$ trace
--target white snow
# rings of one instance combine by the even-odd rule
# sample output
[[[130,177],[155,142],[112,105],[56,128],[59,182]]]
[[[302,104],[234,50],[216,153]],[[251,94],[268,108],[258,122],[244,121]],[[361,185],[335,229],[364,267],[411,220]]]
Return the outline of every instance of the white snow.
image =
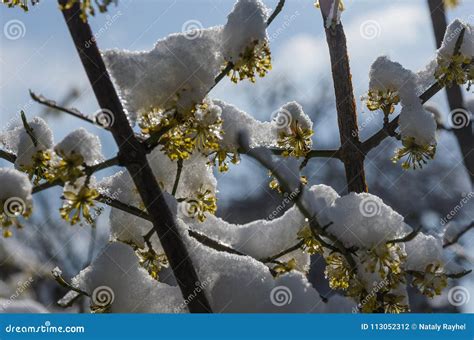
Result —
[[[79,128],[70,133],[59,143],[55,147],[55,151],[64,158],[73,158],[77,155],[82,155],[85,164],[90,166],[99,163],[103,158],[101,151],[101,146],[100,139],[95,135],[89,132],[83,128]]]
[[[32,185],[27,175],[24,173],[14,169],[8,168],[0,168],[0,181],[1,185],[0,196],[0,201],[6,200],[10,198],[17,198],[23,201],[23,203],[29,205],[32,201]]]
[[[434,115],[426,110],[420,103],[410,105],[404,105],[400,113],[399,124],[400,131],[402,138],[409,137],[415,138],[416,143],[420,145],[430,145],[436,142],[436,130],[437,124]]]

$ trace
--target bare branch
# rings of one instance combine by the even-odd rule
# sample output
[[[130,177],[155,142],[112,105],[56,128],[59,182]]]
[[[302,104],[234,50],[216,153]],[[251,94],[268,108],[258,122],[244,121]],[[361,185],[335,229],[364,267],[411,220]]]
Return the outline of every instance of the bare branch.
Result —
[[[119,148],[119,155],[120,163],[124,165],[130,174],[142,200],[150,216],[155,230],[159,238],[182,293],[183,297],[194,296],[188,305],[189,312],[210,312],[211,310],[209,302],[203,290],[196,292],[194,283],[200,281],[196,271],[180,233],[174,217],[157,182],[146,156],[147,151],[145,147],[136,137],[129,123],[119,98],[108,73],[88,23],[81,20],[79,2],[75,2],[69,9],[63,9],[63,14],[76,48],[100,107],[104,110],[109,110],[114,116],[114,122],[109,128]],[[59,0],[60,5],[65,5],[68,0]],[[88,43],[88,48],[83,47]]]
[[[0,148],[0,158],[7,160],[9,162],[14,163],[16,160],[16,155],[7,151],[1,150]]]
[[[302,247],[304,243],[304,240],[302,240],[298,242],[298,243],[291,247],[287,249],[286,249],[279,253],[273,256],[264,259],[258,260],[261,262],[265,263],[269,263],[274,261],[281,257],[298,249]]]
[[[172,195],[175,196],[176,194],[180,179],[183,167],[183,160],[181,159],[180,158],[177,162],[177,171],[175,181],[172,190]]]
[[[280,0],[275,8],[275,9],[268,19],[267,20],[267,24],[266,22],[267,27],[269,26],[278,15],[281,11],[282,10],[285,3],[285,0]]]
[[[329,27],[325,27],[326,38],[329,50],[332,69],[332,75],[336,100],[336,105],[341,146],[339,153],[340,157],[344,164],[348,189],[351,192],[368,192],[365,176],[364,161],[365,155],[362,151],[360,142],[355,101],[345,33],[342,24],[338,23]],[[320,0],[320,6],[323,19],[326,23],[331,6],[333,2],[329,0]]]
[[[33,100],[40,104],[60,111],[71,115],[75,117],[97,126],[102,127],[108,130],[108,127],[103,126],[96,123],[95,119],[94,119],[87,115],[74,108],[68,108],[60,106],[55,101],[48,99],[41,95],[36,94],[31,90],[29,90],[30,96]]]
[[[411,232],[405,236],[401,238],[387,241],[386,243],[389,244],[401,243],[408,242],[412,240],[418,235],[422,228],[421,224],[420,226],[416,228]]]
[[[458,242],[461,237],[471,229],[474,228],[474,221],[471,222],[471,223],[460,230],[458,234],[454,236],[451,240],[446,240],[444,244],[443,243],[443,248],[446,248]]]

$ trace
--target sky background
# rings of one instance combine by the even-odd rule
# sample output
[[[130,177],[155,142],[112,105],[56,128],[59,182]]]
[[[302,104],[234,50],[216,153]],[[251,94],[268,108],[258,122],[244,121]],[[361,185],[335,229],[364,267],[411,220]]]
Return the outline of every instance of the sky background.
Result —
[[[10,9],[0,5],[0,119],[3,130],[19,124],[19,111],[24,110],[29,118],[43,112],[43,107],[30,100],[28,89],[60,102],[73,87],[80,91],[80,96],[68,105],[91,115],[99,109],[56,2],[52,0],[43,0],[26,13],[19,9]],[[283,82],[291,87],[297,99],[303,102],[320,95],[322,91],[332,91],[328,53],[321,16],[311,0],[287,0],[284,9],[268,29],[273,62],[273,69],[269,75],[253,84],[242,82],[236,85],[225,78],[209,95],[233,104],[261,120],[270,120],[271,113],[286,102],[275,99],[273,108],[266,108],[268,89]],[[427,2],[423,0],[346,0],[342,19],[346,32],[360,125],[369,124],[368,128],[361,129],[362,139],[372,134],[377,125],[370,122],[372,116],[359,99],[367,91],[369,66],[378,56],[385,55],[414,71],[421,69],[435,56],[435,44]],[[175,32],[181,32],[186,21],[197,20],[204,27],[223,25],[234,4],[234,0],[119,0],[118,6],[110,6],[108,13],[89,18],[94,32],[100,32],[96,36],[100,49],[150,50],[157,40]],[[248,186],[234,183],[253,183],[257,166],[245,160],[219,179],[220,199],[225,202],[229,194],[236,196],[247,194]],[[58,142],[73,129],[83,126],[101,137],[105,157],[113,157],[116,152],[115,143],[107,132],[64,114],[53,118],[47,118]],[[338,143],[336,114],[331,114],[315,128],[315,148],[336,148]],[[449,21],[457,17],[472,23],[474,19],[474,0],[462,0],[460,6],[448,12]],[[18,39],[8,39],[4,26],[12,20],[20,20],[21,34]],[[444,93],[439,93],[432,101],[448,112]],[[278,0],[263,0],[269,8],[274,8]],[[331,87],[323,87],[323,83],[329,81]],[[474,311],[474,303],[468,309]]]

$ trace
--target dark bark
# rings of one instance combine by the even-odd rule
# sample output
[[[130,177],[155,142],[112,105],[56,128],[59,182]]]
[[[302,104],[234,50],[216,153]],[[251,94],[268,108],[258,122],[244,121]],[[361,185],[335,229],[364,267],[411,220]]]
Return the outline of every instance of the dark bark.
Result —
[[[124,112],[122,105],[116,92],[94,39],[89,25],[81,20],[79,16],[80,12],[79,4],[77,1],[71,9],[63,11],[64,17],[100,107],[104,110],[110,111],[113,115],[113,122],[109,128],[119,148],[119,156],[120,164],[126,167],[132,177],[147,211],[151,218],[154,228],[158,235],[184,298],[195,296],[188,305],[190,312],[211,312],[209,303],[203,291],[196,291],[196,283],[199,279],[184,243],[178,231],[175,219],[168,206],[146,158],[146,147],[136,138]],[[59,4],[64,4],[66,0],[59,0]]]
[[[340,139],[341,145],[339,155],[344,164],[348,189],[351,192],[367,192],[368,189],[365,177],[364,162],[365,155],[361,147],[358,128],[356,107],[352,83],[352,78],[350,68],[346,42],[346,38],[342,24],[340,23],[333,27],[325,28],[326,37],[330,55],[337,110]],[[324,23],[329,12],[332,1],[326,0],[321,0],[320,2]]]
[[[467,126],[457,129],[452,129],[452,130],[456,137],[461,150],[463,160],[472,184],[474,183],[474,143],[472,121]],[[436,41],[437,49],[441,46],[447,26],[447,22],[443,0],[428,0],[429,8]],[[449,105],[451,111],[465,108],[461,87],[457,85],[453,85],[446,88],[446,92]]]

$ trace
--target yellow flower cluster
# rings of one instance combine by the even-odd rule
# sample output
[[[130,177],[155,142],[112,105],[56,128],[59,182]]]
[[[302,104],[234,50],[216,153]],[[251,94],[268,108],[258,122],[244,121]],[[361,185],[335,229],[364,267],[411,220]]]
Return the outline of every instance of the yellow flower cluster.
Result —
[[[389,275],[396,282],[401,279],[400,275],[402,272],[402,265],[406,258],[406,254],[397,243],[390,243],[388,244],[384,244],[374,247],[368,251],[368,255],[365,259],[366,265],[366,270],[367,270],[373,273],[377,271],[381,278],[385,278]]]
[[[66,10],[71,8],[75,3],[79,3],[81,11],[80,18],[86,23],[88,15],[95,16],[95,9],[93,5],[92,0],[68,0],[66,4],[61,6],[61,10]],[[116,2],[116,0],[104,0],[98,1],[96,0],[95,3],[100,13],[107,12],[107,8],[112,2]]]
[[[297,269],[298,266],[296,260],[293,258],[287,262],[278,262],[272,269],[274,273],[274,276],[278,276],[291,271]]]
[[[386,90],[369,90],[366,98],[365,98],[367,107],[370,111],[383,110],[385,117],[394,112],[395,106],[400,102],[400,98],[398,92],[398,91],[388,89]]]
[[[299,157],[304,157],[311,149],[311,136],[313,135],[313,131],[309,129],[303,127],[297,120],[293,120],[289,127],[289,131],[281,131],[278,136],[277,145],[284,150],[282,154],[285,157],[290,156],[298,158]]]
[[[326,263],[325,276],[329,281],[329,285],[331,289],[340,289],[345,290],[349,287],[349,283],[351,279],[352,274],[351,273],[350,267],[344,257],[344,256],[339,253],[335,252],[328,255],[325,259]]]
[[[269,171],[269,175],[271,178],[270,183],[269,181],[269,186],[272,190],[276,190],[278,193],[282,193],[282,191],[280,185],[280,184],[277,179],[273,177],[273,175],[271,171]],[[301,176],[300,177],[300,182],[302,185],[306,185],[308,182],[307,177],[303,175]]]
[[[256,74],[260,77],[264,77],[268,71],[272,69],[270,49],[266,41],[261,42],[254,40],[251,45],[246,48],[245,52],[239,55],[239,60],[234,63],[233,68],[229,73],[232,82],[236,83],[241,80],[248,79],[254,83],[256,80]]]
[[[315,238],[312,231],[311,230],[309,225],[307,225],[299,231],[297,235],[299,240],[303,240],[303,244],[302,249],[306,252],[311,255],[313,255],[317,253],[322,254],[323,252],[322,246],[320,242]]]
[[[169,264],[168,260],[165,254],[157,254],[153,249],[143,250],[138,249],[136,252],[139,258],[139,262],[142,267],[146,269],[152,278],[159,281],[159,272],[164,268],[168,268]]]
[[[465,56],[459,53],[455,55],[449,56],[444,56],[440,55],[437,60],[438,66],[436,70],[434,75],[438,82],[442,85],[448,87],[452,86],[454,84],[461,85],[472,82],[474,69],[470,66],[471,64],[471,57]]]
[[[440,263],[435,264],[430,264],[426,266],[425,272],[413,272],[413,284],[419,289],[421,293],[429,297],[432,297],[436,295],[441,295],[442,291],[447,285],[447,276],[443,273],[443,269]]]
[[[407,137],[402,139],[402,148],[396,150],[395,154],[392,158],[392,161],[395,163],[406,156],[408,157],[402,164],[402,168],[406,170],[412,168],[414,171],[417,167],[422,168],[424,164],[427,164],[428,160],[433,160],[436,152],[436,145],[434,144],[420,145],[415,142],[415,138],[411,137]]]
[[[225,172],[229,170],[229,165],[228,158],[232,164],[237,164],[240,162],[240,158],[239,154],[236,150],[234,151],[229,151],[221,148],[210,155],[211,157],[209,163],[210,164],[214,166],[218,166],[218,170],[221,172]]]
[[[213,214],[217,211],[217,200],[213,193],[210,190],[201,188],[196,194],[195,197],[185,199],[185,214],[189,217],[193,218],[197,218],[200,222],[204,222],[206,218],[205,212]]]
[[[88,223],[93,224],[93,218],[91,215],[91,208],[95,205],[93,201],[100,196],[99,192],[95,189],[90,187],[86,180],[86,183],[82,184],[75,183],[73,184],[68,184],[63,193],[64,201],[62,206],[60,209],[60,214],[63,219],[73,225],[81,221],[81,215]]]

